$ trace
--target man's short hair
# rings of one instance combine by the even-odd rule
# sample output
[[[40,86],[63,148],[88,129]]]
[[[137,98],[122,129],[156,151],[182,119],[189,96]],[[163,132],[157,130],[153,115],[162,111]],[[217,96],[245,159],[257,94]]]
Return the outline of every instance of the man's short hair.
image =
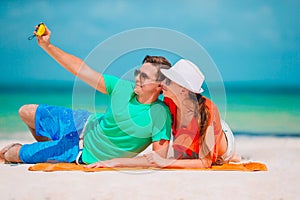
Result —
[[[162,81],[166,78],[165,77],[161,72],[160,69],[167,69],[171,68],[171,64],[170,63],[165,57],[159,56],[154,56],[146,55],[145,58],[144,58],[142,63],[144,64],[145,63],[150,63],[154,66],[157,67],[158,71],[157,77],[157,81]]]

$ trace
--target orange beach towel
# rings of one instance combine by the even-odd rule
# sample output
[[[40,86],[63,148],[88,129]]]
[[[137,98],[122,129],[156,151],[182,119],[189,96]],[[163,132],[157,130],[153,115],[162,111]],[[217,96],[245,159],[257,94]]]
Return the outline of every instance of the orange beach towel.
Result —
[[[111,171],[115,171],[124,170],[122,171],[131,170],[193,170],[198,171],[196,170],[217,171],[242,171],[246,172],[257,171],[268,171],[267,167],[265,164],[257,162],[247,162],[249,163],[244,163],[232,164],[234,163],[225,164],[218,166],[213,166],[210,168],[156,168],[150,167],[144,168],[146,167],[134,167],[128,168],[128,167],[106,168],[87,168],[83,167],[86,165],[78,165],[74,163],[54,163],[56,164],[48,163],[40,163],[30,166],[28,170],[31,171],[42,171],[46,172],[59,171],[79,171],[90,172]]]

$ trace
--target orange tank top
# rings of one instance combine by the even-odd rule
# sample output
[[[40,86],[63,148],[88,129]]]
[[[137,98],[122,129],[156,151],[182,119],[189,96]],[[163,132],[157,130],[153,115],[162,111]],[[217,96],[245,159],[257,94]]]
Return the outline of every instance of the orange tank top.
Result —
[[[173,146],[175,154],[175,158],[179,159],[182,158],[199,158],[199,152],[201,148],[200,139],[200,132],[198,123],[196,118],[193,118],[187,127],[182,127],[176,130],[177,108],[175,103],[169,98],[165,97],[164,100],[165,104],[169,107],[171,113],[172,119],[172,133],[174,137]],[[214,103],[205,97],[206,101],[206,105],[210,113],[210,117],[209,119],[208,126],[212,126],[213,130],[214,138],[214,145],[212,148],[211,157],[212,155],[212,162],[215,162],[217,160],[220,143],[223,135],[222,130],[221,123],[217,106],[213,104]]]

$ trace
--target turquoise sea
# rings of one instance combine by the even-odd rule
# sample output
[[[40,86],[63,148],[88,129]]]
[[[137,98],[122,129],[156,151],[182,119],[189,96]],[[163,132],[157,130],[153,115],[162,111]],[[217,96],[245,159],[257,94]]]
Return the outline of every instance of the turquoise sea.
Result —
[[[300,88],[294,87],[259,86],[255,87],[249,85],[231,84],[226,84],[226,106],[225,119],[236,135],[251,135],[255,136],[264,135],[289,136],[300,137]],[[57,84],[55,85],[35,85],[19,87],[13,86],[0,86],[0,139],[8,139],[12,137],[17,133],[28,131],[27,128],[19,118],[18,113],[19,106],[32,103],[37,104],[47,104],[63,106],[74,108],[73,89],[73,84]],[[103,95],[97,94],[93,103],[98,111],[103,111],[107,102],[107,98]],[[83,108],[88,109],[87,107],[94,109],[90,106],[83,106]],[[85,99],[84,92],[80,98]],[[81,106],[75,105],[76,109]]]

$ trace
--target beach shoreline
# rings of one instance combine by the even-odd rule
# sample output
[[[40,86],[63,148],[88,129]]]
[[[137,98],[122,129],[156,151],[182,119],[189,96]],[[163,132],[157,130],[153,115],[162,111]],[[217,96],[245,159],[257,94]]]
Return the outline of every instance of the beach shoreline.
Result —
[[[256,161],[266,164],[268,168],[267,172],[214,171],[154,171],[150,170],[136,171],[110,171],[89,173],[76,171],[58,172],[36,172],[28,171],[29,164],[14,165],[12,164],[4,164],[0,165],[1,177],[0,185],[1,199],[201,199],[297,199],[300,194],[298,189],[300,174],[296,163],[300,163],[300,159],[297,153],[300,152],[300,138],[282,137],[271,137],[261,136],[257,137],[241,136],[236,136],[236,151],[244,157],[243,162]],[[14,142],[28,143],[34,141],[31,137],[24,136],[20,142],[16,139],[0,140],[0,149],[7,144]]]

